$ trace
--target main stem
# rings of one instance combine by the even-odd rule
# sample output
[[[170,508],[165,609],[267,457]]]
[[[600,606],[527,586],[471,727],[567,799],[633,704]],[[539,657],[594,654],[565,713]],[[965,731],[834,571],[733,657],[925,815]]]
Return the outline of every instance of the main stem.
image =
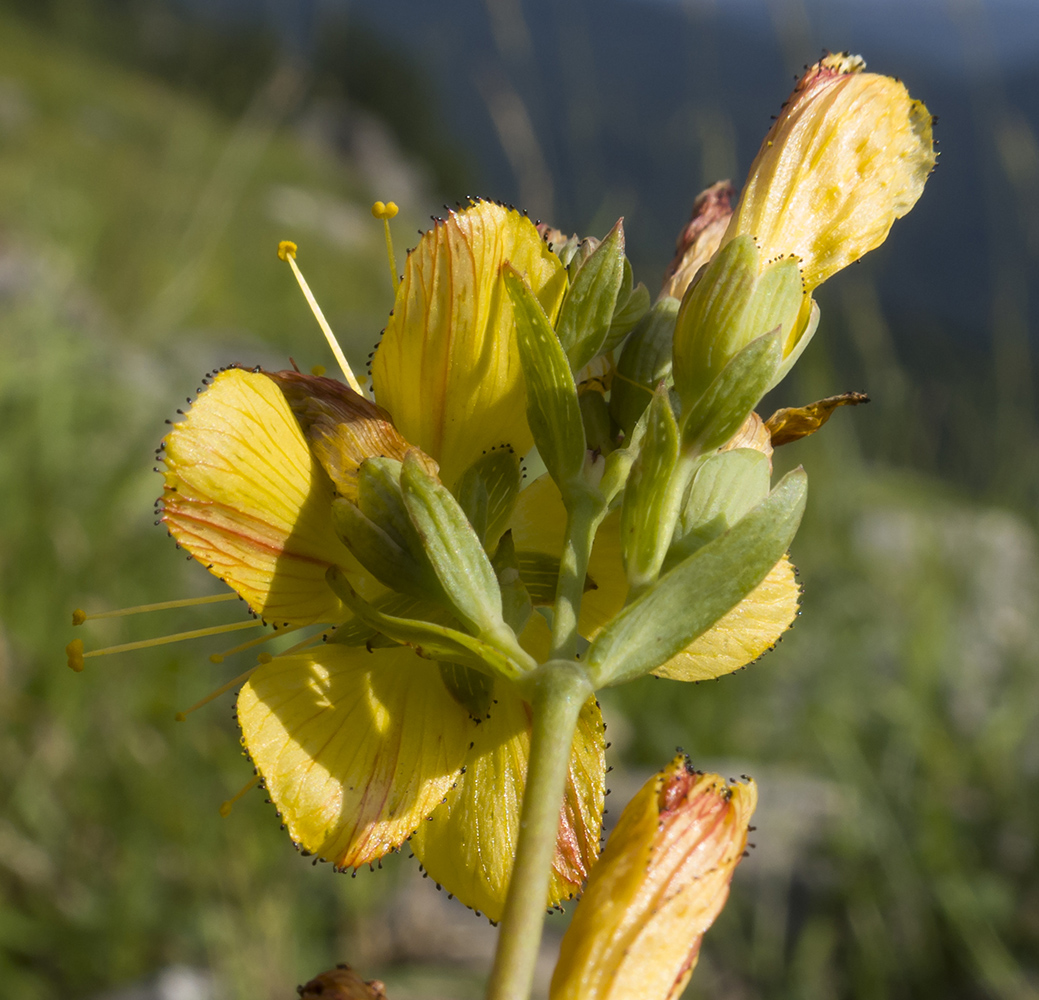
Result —
[[[527,1000],[530,994],[549,894],[549,886],[573,738],[581,708],[593,690],[581,665],[571,661],[555,660],[543,664],[534,682],[532,702],[532,730],[527,775],[515,859],[499,934],[498,945],[487,993],[488,1000]]]

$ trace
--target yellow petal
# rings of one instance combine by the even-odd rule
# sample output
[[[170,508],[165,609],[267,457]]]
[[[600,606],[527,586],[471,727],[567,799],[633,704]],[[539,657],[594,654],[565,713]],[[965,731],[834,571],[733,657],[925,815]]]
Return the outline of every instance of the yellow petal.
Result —
[[[785,555],[760,584],[737,605],[683,651],[652,672],[657,676],[684,681],[710,680],[737,670],[752,662],[771,649],[793,623],[798,613],[800,590],[793,565]]]
[[[586,590],[582,600],[579,631],[586,638],[590,638],[622,608],[628,591],[628,585],[622,562],[619,511],[615,511],[606,517],[597,534],[588,567],[590,589]],[[520,492],[510,524],[517,552],[541,552],[558,559],[562,551],[566,522],[566,514],[558,488],[546,474]]]
[[[757,799],[755,784],[729,786],[717,775],[694,772],[680,756],[649,781],[625,809],[594,871],[564,939],[550,990],[550,1000],[671,1000],[680,996],[696,964],[703,935],[724,906],[733,872],[745,850],[748,826]]]
[[[515,338],[511,302],[502,285],[501,264],[508,262],[523,275],[551,320],[557,314],[567,282],[564,267],[539,236],[532,222],[516,211],[482,200],[438,222],[410,253],[389,322],[373,360],[372,373],[377,400],[391,413],[396,426],[405,438],[439,462],[443,482],[451,487],[459,475],[489,447],[508,443],[521,455],[533,443],[526,423],[524,387]]]
[[[736,670],[754,661],[774,646],[797,616],[800,591],[792,564],[785,556],[755,590],[685,650],[653,672],[659,676],[688,681],[711,679]],[[579,627],[584,638],[592,639],[624,606],[628,587],[622,559],[619,516],[616,512],[605,518],[597,533],[587,573],[597,588],[583,594]],[[517,550],[542,552],[556,556],[561,552],[566,518],[558,489],[548,477],[542,477],[520,493],[512,521],[513,538]],[[747,428],[746,447],[764,443],[758,430],[762,423],[757,417]]]
[[[329,644],[312,653],[280,657],[258,668],[238,695],[237,714],[245,745],[292,839],[306,850],[343,868],[369,863],[400,846],[442,800],[460,773],[474,726],[465,710],[449,695],[440,678],[438,665],[402,648],[374,651]]]
[[[328,474],[340,495],[356,503],[358,470],[362,462],[371,457],[385,457],[402,461],[412,447],[395,428],[388,413],[337,380],[288,370],[269,374],[284,394],[315,456]],[[436,464],[415,448],[415,454],[421,457],[424,466],[433,476],[438,472]]]
[[[232,368],[219,374],[165,439],[164,520],[174,538],[208,569],[240,594],[254,611],[273,621],[300,624],[344,618],[343,606],[325,582],[325,570],[334,563],[360,579],[359,566],[334,532],[331,517],[332,484],[310,451],[301,430],[277,384],[265,375]]]
[[[467,905],[497,921],[502,914],[515,851],[530,740],[530,708],[507,684],[497,682],[490,717],[478,727],[463,776],[428,823],[423,823],[410,845],[430,875]],[[601,714],[593,697],[583,707],[575,736],[550,887],[549,907],[573,896],[579,889],[598,854],[604,793],[605,749]]]
[[[896,218],[904,216],[920,197],[926,178],[935,164],[930,114],[923,104],[910,98],[904,86],[893,78],[862,72],[865,64],[858,56],[832,55],[813,66],[798,83],[789,101],[769,132],[755,160],[724,242],[742,234],[754,236],[765,260],[792,254],[800,258],[805,288],[809,292],[829,277],[883,242]]]

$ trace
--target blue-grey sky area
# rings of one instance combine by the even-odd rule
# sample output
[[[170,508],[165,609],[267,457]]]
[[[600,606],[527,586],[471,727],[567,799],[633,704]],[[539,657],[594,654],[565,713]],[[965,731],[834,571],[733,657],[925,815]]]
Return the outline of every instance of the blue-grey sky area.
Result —
[[[662,271],[697,190],[726,175],[739,185],[770,121],[789,91],[795,74],[824,50],[861,52],[871,69],[899,77],[937,115],[941,162],[918,208],[898,225],[896,237],[869,260],[889,312],[910,326],[918,313],[936,319],[980,343],[1013,284],[1026,316],[1037,314],[1039,257],[1039,0],[566,0],[306,0],[290,5],[277,0],[179,0],[225,17],[266,17],[291,51],[305,59],[331,16],[346,16],[413,58],[425,71],[445,132],[469,160],[475,191],[442,193],[451,201],[471,192],[500,197],[569,230],[599,233],[624,214],[631,256],[649,284]]]

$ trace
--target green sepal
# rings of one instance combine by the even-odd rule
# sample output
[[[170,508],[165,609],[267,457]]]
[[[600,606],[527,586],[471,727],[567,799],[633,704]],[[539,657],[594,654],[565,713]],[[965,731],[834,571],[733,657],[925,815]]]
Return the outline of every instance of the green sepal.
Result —
[[[674,332],[673,357],[674,383],[686,411],[691,408],[733,357],[752,341],[778,327],[782,330],[781,342],[785,345],[802,310],[806,296],[797,259],[791,257],[762,265],[759,250],[750,236],[739,236],[718,252],[683,299]]]
[[[649,404],[658,385],[670,378],[672,366],[672,340],[679,308],[679,301],[671,297],[664,297],[654,304],[633,332],[622,350],[611,386],[610,410],[614,420],[626,435],[630,434]]]
[[[648,411],[647,407],[629,434],[624,438],[623,447],[619,447],[606,456],[603,473],[599,483],[599,493],[608,510],[626,485],[631,468],[638,456],[646,430]]]
[[[393,616],[379,611],[355,592],[347,579],[333,566],[326,572],[326,579],[333,591],[356,616],[366,622],[375,630],[401,644],[411,646],[417,654],[426,658],[460,664],[491,675],[515,680],[536,669],[537,664],[518,644],[507,654],[500,649],[456,629],[430,622]]]
[[[770,471],[768,456],[754,449],[740,448],[714,454],[704,460],[695,474],[679,517],[664,565],[665,571],[732,527],[769,495]]]
[[[520,358],[526,385],[528,423],[539,453],[550,475],[560,488],[565,502],[575,489],[584,466],[586,443],[575,383],[567,358],[540,304],[530,290],[522,276],[506,263],[501,271],[513,305]]]
[[[526,626],[533,609],[532,600],[523,581],[512,535],[511,529],[503,534],[492,560],[492,565],[496,574],[502,599],[502,614],[506,623],[518,637]]]
[[[439,583],[462,624],[475,634],[496,633],[503,628],[501,596],[496,575],[479,539],[458,502],[447,488],[428,472],[413,450],[406,455],[402,467],[400,482],[405,508]]]
[[[442,681],[453,699],[465,709],[474,720],[482,721],[489,717],[494,684],[493,678],[484,673],[470,667],[448,662],[440,662],[439,667]]]
[[[358,474],[358,503],[339,497],[332,501],[332,521],[337,535],[367,570],[381,582],[392,589],[423,598],[443,599],[443,594],[406,511],[399,483],[400,463],[390,459],[372,458],[361,464]]]
[[[661,387],[654,395],[647,414],[646,430],[639,453],[628,478],[621,510],[621,534],[623,559],[630,586],[637,592],[656,578],[666,554],[681,502],[684,484],[673,484],[673,475],[679,455],[679,437],[677,424],[666,388]]]
[[[630,261],[625,257],[623,279],[610,327],[600,353],[606,353],[616,348],[639,323],[649,310],[651,303],[650,293],[642,282],[635,286]]]
[[[371,602],[373,608],[379,612],[393,617],[419,619],[446,625],[457,624],[454,618],[441,604],[397,592],[383,595]],[[386,637],[361,618],[354,617],[335,628],[328,637],[328,643],[352,646],[364,646],[370,649],[396,646],[400,643]]]
[[[486,549],[493,549],[507,527],[519,493],[521,482],[520,462],[518,457],[508,446],[487,451],[469,467],[456,484],[455,494],[463,510]]]
[[[579,402],[585,434],[587,448],[603,455],[609,455],[616,447],[618,434],[609,412],[609,407],[604,394],[593,388],[579,392]]]
[[[556,327],[556,336],[568,359],[572,373],[576,373],[599,354],[612,324],[624,273],[624,243],[623,220],[618,220],[612,230],[580,267],[573,279],[563,304]]]
[[[754,340],[732,358],[688,412],[683,414],[681,426],[682,450],[686,455],[701,455],[709,453],[726,442],[737,432],[771,384],[782,359],[782,328],[778,328]]]
[[[583,660],[595,687],[618,685],[642,676],[668,661],[706,631],[759,584],[788,549],[803,515],[808,479],[800,468],[787,475],[765,500],[727,532],[707,544],[673,568],[608,624],[592,642]]]

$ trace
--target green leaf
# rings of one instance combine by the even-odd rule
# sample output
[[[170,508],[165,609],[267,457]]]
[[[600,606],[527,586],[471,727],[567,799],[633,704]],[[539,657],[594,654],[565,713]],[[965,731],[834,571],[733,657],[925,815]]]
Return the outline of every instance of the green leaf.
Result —
[[[507,290],[513,302],[519,352],[526,384],[528,421],[535,443],[549,473],[560,488],[565,501],[577,485],[584,465],[586,445],[576,388],[567,358],[539,303],[522,277],[506,263],[502,272]]]
[[[330,567],[325,577],[333,591],[357,616],[377,631],[401,644],[411,646],[420,655],[430,659],[460,664],[494,676],[500,676],[515,680],[534,670],[538,664],[517,645],[508,654],[486,642],[455,629],[430,622],[393,616],[379,611],[356,593],[347,580],[335,567]]]
[[[618,220],[613,229],[581,266],[574,279],[564,300],[556,329],[557,338],[567,356],[572,372],[576,373],[599,353],[611,326],[624,273],[624,243],[623,220]]]
[[[422,547],[443,590],[462,623],[475,634],[495,633],[503,628],[501,596],[496,575],[479,539],[458,503],[448,489],[426,471],[422,463],[412,450],[405,458],[401,474],[401,486],[405,508],[420,539]]]
[[[659,579],[655,585],[627,607],[593,640],[585,656],[585,664],[596,687],[619,684],[637,678],[666,662],[701,635],[752,591],[765,577],[789,547],[803,514],[808,479],[800,468],[786,476],[765,501],[724,534],[698,550]]]
[[[733,357],[687,413],[683,414],[681,430],[683,453],[696,455],[707,454],[728,441],[737,431],[768,389],[781,362],[783,330],[778,328],[754,340]]]
[[[611,385],[610,410],[614,420],[628,437],[648,406],[659,383],[670,378],[672,366],[672,342],[679,305],[677,298],[665,297],[654,304],[627,341],[618,360],[616,373]]]
[[[679,509],[684,483],[673,485],[672,480],[679,454],[678,428],[666,389],[661,387],[654,395],[648,414],[645,434],[639,454],[628,477],[621,513],[621,531],[622,551],[626,573],[633,590],[638,591],[656,578],[665,557]]]
[[[769,461],[766,455],[754,449],[742,448],[717,453],[706,458],[695,475],[679,518],[664,567],[669,568],[732,527],[768,496],[770,481]]]

